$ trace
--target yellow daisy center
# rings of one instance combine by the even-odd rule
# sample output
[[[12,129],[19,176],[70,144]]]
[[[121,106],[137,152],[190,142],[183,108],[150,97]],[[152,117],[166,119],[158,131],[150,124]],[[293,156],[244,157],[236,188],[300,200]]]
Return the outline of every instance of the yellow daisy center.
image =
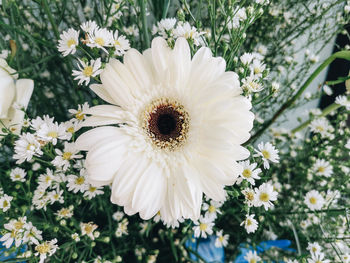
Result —
[[[48,132],[47,136],[53,138],[57,138],[58,137],[58,133],[55,131],[52,131]]]
[[[20,221],[16,221],[14,224],[15,229],[17,230],[21,229],[24,225],[24,223]]]
[[[34,144],[28,144],[26,148],[27,150],[31,150],[32,147],[36,147],[35,146]]]
[[[64,152],[62,157],[63,157],[64,160],[70,160],[70,159],[72,155],[72,153],[70,152]]]
[[[83,71],[83,75],[87,77],[89,77],[93,74],[93,70],[92,66],[88,66],[84,68]]]
[[[322,166],[318,168],[318,172],[322,173],[325,172],[325,167]]]
[[[74,39],[70,39],[67,41],[67,45],[69,48],[74,45],[75,46],[77,44],[75,40]]]
[[[200,226],[199,227],[201,231],[205,231],[207,229],[208,225],[205,223],[200,223]]]
[[[252,225],[252,221],[249,219],[246,220],[246,225],[248,226]]]
[[[103,46],[105,43],[104,39],[100,37],[95,38],[95,41],[98,45]]]
[[[74,133],[75,129],[74,131],[74,127],[70,127],[66,130],[69,131],[67,132]]]
[[[258,262],[254,259],[252,259],[248,262],[251,263],[256,263]]]
[[[84,177],[78,177],[75,181],[76,184],[79,185],[83,184],[85,181]]]
[[[92,225],[88,224],[84,226],[84,231],[88,234],[92,233],[93,229]]]
[[[246,199],[250,201],[253,201],[254,199],[254,193],[250,192],[247,192],[246,195]]]
[[[261,152],[263,156],[265,159],[269,159],[271,157],[270,152],[266,150],[262,150]]]
[[[324,131],[324,128],[321,126],[316,126],[316,129],[320,131],[320,132]]]
[[[208,209],[209,213],[214,213],[216,210],[215,206],[210,205]]]
[[[242,175],[246,178],[250,178],[252,174],[252,171],[249,169],[244,169],[242,174],[244,174]]]
[[[36,252],[37,251],[41,254],[45,254],[49,252],[50,250],[50,246],[49,244],[45,242],[45,243],[39,245],[35,247]]]
[[[269,200],[269,195],[266,193],[261,193],[259,197],[260,200],[264,202],[268,202]]]
[[[3,203],[3,208],[7,208],[9,205],[8,201],[6,200],[4,200]]]
[[[115,46],[121,46],[121,43],[117,40],[115,40],[115,44],[114,42]]]
[[[85,114],[81,113],[83,112],[79,110],[75,115],[76,119],[81,120],[83,120],[85,116]]]
[[[317,199],[315,197],[311,197],[309,200],[311,204],[316,204],[317,203]]]

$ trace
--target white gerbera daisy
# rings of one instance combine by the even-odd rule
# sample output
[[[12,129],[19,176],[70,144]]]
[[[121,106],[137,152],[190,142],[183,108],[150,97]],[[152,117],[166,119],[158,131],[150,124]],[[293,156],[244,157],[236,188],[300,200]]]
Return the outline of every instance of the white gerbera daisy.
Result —
[[[315,163],[312,168],[315,173],[320,176],[330,177],[333,173],[333,168],[331,164],[327,161],[322,159],[317,159]]]
[[[79,80],[78,85],[82,85],[85,81],[85,85],[88,85],[91,77],[95,77],[101,73],[102,72],[101,65],[101,59],[99,58],[95,60],[92,60],[88,63],[83,62],[82,60],[78,59],[80,64],[81,65],[77,64],[79,69],[80,70],[73,70],[71,75],[75,76],[74,80]]]
[[[18,167],[12,170],[11,171],[10,176],[11,180],[15,182],[16,181],[25,182],[26,178],[25,180],[26,173],[25,170],[22,169]]]
[[[262,142],[258,144],[258,150],[254,150],[258,153],[254,155],[256,157],[261,156],[263,161],[264,167],[265,169],[269,169],[270,167],[269,162],[278,163],[279,163],[279,154],[278,156],[279,151],[270,143],[269,142],[264,144],[263,142]]]
[[[246,159],[250,153],[240,145],[250,137],[254,116],[250,111],[252,105],[246,97],[241,96],[238,77],[235,72],[225,72],[226,64],[222,58],[213,58],[209,48],[202,48],[191,58],[189,45],[184,38],[177,39],[173,50],[169,48],[165,40],[159,37],[153,40],[152,47],[141,54],[136,49],[130,49],[124,56],[124,64],[112,58],[101,75],[102,85],[91,85],[92,90],[104,100],[115,105],[101,105],[90,108],[86,113],[92,115],[84,120],[84,126],[94,126],[120,124],[120,127],[100,127],[89,131],[80,136],[76,142],[79,149],[88,151],[86,162],[89,182],[95,186],[107,185],[113,182],[111,201],[124,207],[126,213],[130,215],[139,212],[142,219],[151,219],[159,210],[165,223],[175,221],[183,217],[195,220],[199,218],[203,192],[214,201],[224,201],[226,194],[223,186],[233,184],[243,169],[236,161]]]
[[[305,197],[304,202],[308,207],[309,209],[314,210],[321,210],[323,206],[325,203],[325,201],[321,194],[316,190],[312,190],[308,192]]]
[[[59,44],[58,46],[58,50],[63,53],[63,56],[66,56],[70,54],[74,54],[76,51],[76,47],[79,43],[79,31],[74,30],[74,29],[71,28],[67,30],[69,31],[64,31],[60,36]]]

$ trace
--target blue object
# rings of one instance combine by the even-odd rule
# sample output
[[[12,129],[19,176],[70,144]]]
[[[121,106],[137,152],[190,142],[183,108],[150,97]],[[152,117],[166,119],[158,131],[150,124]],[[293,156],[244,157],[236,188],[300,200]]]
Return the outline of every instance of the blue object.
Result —
[[[216,247],[215,245],[215,241],[217,237],[218,236],[212,235],[207,238],[191,238],[186,241],[185,246],[190,249],[196,252],[202,258],[207,262],[210,263],[224,263],[225,261],[225,255],[224,248],[222,247]],[[190,253],[190,258],[195,261],[199,260],[198,259],[197,256],[192,253]]]
[[[244,258],[249,251],[256,251],[258,255],[259,254],[263,253],[263,252],[268,250],[273,247],[279,248],[285,251],[296,252],[296,250],[288,247],[292,244],[290,240],[270,240],[268,241],[264,241],[259,244],[255,249],[247,244],[241,244],[239,247],[241,254],[235,259],[234,263],[250,263],[245,259]],[[279,261],[282,262],[284,261]]]
[[[19,248],[10,254],[11,255],[6,256],[4,255],[6,251],[9,251],[13,246],[14,248],[14,243],[8,250],[5,246],[4,247],[2,242],[0,242],[0,262],[3,262],[5,260],[13,259],[17,258],[17,255],[23,253],[27,250],[27,245],[24,245]],[[24,261],[20,261],[22,262],[17,262],[20,263],[27,263]]]

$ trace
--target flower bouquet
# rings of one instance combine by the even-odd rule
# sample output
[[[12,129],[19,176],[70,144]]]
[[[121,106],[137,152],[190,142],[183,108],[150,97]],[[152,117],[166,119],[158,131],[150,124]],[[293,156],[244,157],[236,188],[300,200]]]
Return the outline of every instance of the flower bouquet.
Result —
[[[349,128],[350,94],[349,66],[350,54],[346,28],[350,20],[350,2],[343,0],[308,0],[296,2],[289,0],[208,0],[204,1],[134,0],[87,0],[71,1],[25,0],[1,0],[0,5],[0,144],[0,259],[4,262],[191,262],[350,262],[349,221],[350,132]],[[332,79],[324,73],[337,62],[342,62],[336,68],[339,74]],[[345,45],[335,40],[336,35],[343,36]]]

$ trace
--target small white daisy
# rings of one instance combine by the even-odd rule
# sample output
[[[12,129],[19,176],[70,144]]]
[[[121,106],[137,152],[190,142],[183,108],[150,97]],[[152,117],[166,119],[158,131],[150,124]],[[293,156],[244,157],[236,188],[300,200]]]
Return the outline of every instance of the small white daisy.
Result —
[[[72,205],[67,208],[62,208],[55,213],[56,216],[60,219],[67,218],[71,218],[73,216],[73,212],[74,208]]]
[[[322,138],[331,138],[335,136],[332,134],[334,131],[334,129],[327,119],[325,117],[321,117],[314,120],[309,124],[309,126],[312,132],[320,134]]]
[[[94,231],[96,230],[98,226],[97,225],[92,223],[93,222],[88,222],[90,223],[80,223],[81,233],[82,231],[82,236],[85,235],[86,235],[92,239],[93,240],[95,239],[94,235]]]
[[[312,190],[308,192],[305,197],[304,202],[308,207],[311,210],[321,210],[323,206],[325,203],[325,201],[321,194],[316,190]]]
[[[63,124],[59,124],[56,122],[54,123],[47,123],[43,124],[37,132],[39,139],[45,142],[50,142],[54,145],[56,145],[59,138],[61,140],[65,140],[69,137]]]
[[[182,37],[186,38],[188,40],[193,41],[193,44],[197,46],[205,44],[204,43],[200,36],[206,33],[204,32],[198,32],[196,28],[192,26],[187,22],[179,22],[177,26],[174,30],[173,32],[175,37],[177,38]]]
[[[323,159],[317,159],[315,163],[312,168],[312,169],[316,174],[317,175],[321,176],[330,177],[333,173],[333,168],[331,164],[327,161]]]
[[[256,263],[260,261],[261,259],[257,254],[257,252],[255,251],[248,251],[248,252],[244,257],[245,261],[246,259],[248,263]]]
[[[320,252],[321,253],[311,253],[311,259],[307,259],[308,261],[308,263],[330,263],[330,260],[324,258],[325,256],[325,254]]]
[[[257,229],[258,228],[258,224],[257,220],[254,219],[254,214],[250,215],[246,215],[246,219],[240,224],[242,227],[242,224],[245,228],[248,234],[250,233],[254,233]]]
[[[207,238],[207,234],[210,235],[213,233],[213,229],[214,225],[213,219],[209,217],[206,217],[200,216],[199,222],[195,222],[195,226],[193,228],[194,232],[194,236],[198,238],[199,237]]]
[[[245,65],[249,65],[252,61],[254,58],[253,54],[251,53],[245,53],[240,57],[240,61],[243,62],[241,63]]]
[[[46,241],[40,244],[35,247],[35,251],[38,251],[33,255],[41,257],[39,263],[43,263],[47,257],[52,255],[56,252],[57,248],[58,250],[57,239],[53,239],[50,241]]]
[[[213,219],[216,219],[218,213],[221,214],[221,211],[219,209],[222,205],[223,204],[222,202],[218,202],[213,200],[211,200],[209,205],[208,203],[203,203],[202,208],[203,211],[206,211],[205,216],[205,217],[209,217]]]
[[[86,101],[84,104],[80,105],[78,105],[78,109],[77,110],[73,109],[68,109],[69,113],[73,114],[76,119],[81,122],[82,121],[85,119],[86,115],[86,113],[89,109],[90,108],[88,103]]]
[[[79,31],[74,30],[74,29],[71,28],[67,30],[69,31],[64,31],[60,36],[59,44],[58,46],[58,50],[63,53],[63,56],[66,56],[70,54],[74,54],[76,51],[76,47],[79,43]]]
[[[113,213],[112,218],[117,221],[118,221],[122,220],[125,214],[121,211],[116,211],[118,212]]]
[[[90,34],[94,32],[94,30],[99,28],[96,22],[94,21],[88,20],[90,21],[85,22],[80,25],[81,29],[86,33],[90,33]]]
[[[113,35],[113,45],[115,49],[115,55],[120,56],[124,55],[127,50],[130,49],[129,39],[128,41],[125,36],[119,35],[118,36],[118,31],[116,30]]]
[[[41,156],[43,153],[40,148],[41,146],[39,142],[32,133],[26,133],[21,135],[20,135],[19,139],[15,142],[15,153],[13,157],[15,159],[17,159],[16,163],[19,164],[23,163],[24,161],[28,161],[32,160],[33,156]]]
[[[105,48],[105,47],[109,47],[113,45],[113,33],[105,28],[95,28],[93,31],[88,33],[88,39],[87,46],[93,48],[95,47],[101,49],[108,54],[108,52]]]
[[[253,189],[249,188],[242,190],[242,193],[245,197],[245,202],[247,203],[249,207],[253,206],[254,202],[255,198],[256,199],[255,195],[255,191]]]
[[[68,180],[67,186],[69,191],[73,191],[75,193],[79,192],[79,191],[83,193],[84,192],[89,189],[89,186],[86,180],[86,171],[87,170],[83,169],[81,171],[80,169],[80,174],[79,176],[73,175],[68,175],[67,182]]]
[[[254,169],[257,167],[257,163],[252,163],[251,165],[249,160],[245,160],[247,161],[240,162],[238,163],[242,165],[243,169],[242,174],[241,172],[239,179],[238,177],[237,183],[243,182],[242,181],[243,179],[247,180],[251,185],[255,185],[255,179],[259,179],[262,178],[258,175],[261,173],[261,169],[260,168]]]
[[[253,202],[254,206],[259,207],[263,205],[266,211],[268,208],[273,206],[273,205],[272,201],[276,201],[278,193],[275,191],[273,185],[272,185],[268,183],[263,183],[259,188],[255,188],[255,198]]]
[[[305,248],[311,252],[309,253],[320,253],[321,251],[321,246],[316,242],[312,242],[314,243],[309,242],[307,248]]]
[[[0,209],[2,209],[2,212],[5,212],[10,209],[11,205],[11,200],[12,202],[13,198],[12,196],[7,196],[9,195],[5,194],[0,198]]]
[[[248,92],[249,93],[253,93],[262,91],[264,88],[258,81],[256,77],[257,76],[251,75],[246,78],[242,80],[242,89]]]
[[[215,247],[226,247],[228,243],[229,235],[227,234],[223,235],[223,230],[219,230],[221,231],[217,231],[216,234],[217,237],[215,241]]]
[[[270,143],[269,142],[264,144],[263,142],[262,142],[258,144],[258,150],[254,150],[258,153],[254,155],[254,157],[261,156],[264,164],[264,168],[267,169],[271,168],[270,167],[269,162],[278,163],[279,163],[279,154],[278,156],[279,151]]]
[[[349,138],[346,144],[345,143],[345,148],[350,149],[350,140]]]
[[[81,65],[77,64],[79,69],[80,70],[73,70],[71,75],[75,76],[74,80],[79,80],[78,85],[82,85],[85,81],[85,85],[88,85],[91,77],[95,77],[99,75],[102,71],[101,66],[101,59],[99,58],[95,60],[92,60],[88,63],[83,62],[82,60],[78,59],[80,64]]]
[[[104,193],[102,189],[104,188],[102,187],[95,187],[91,185],[89,185],[87,190],[85,191],[83,196],[87,198],[89,200],[90,200],[95,197],[95,196],[100,195]]]
[[[13,182],[17,181],[24,182],[26,181],[25,176],[26,178],[26,174],[25,170],[22,169],[17,167],[18,168],[16,168],[12,170],[11,169],[10,177]]]
[[[75,144],[73,143],[71,143],[65,142],[64,146],[64,150],[62,152],[61,150],[56,148],[55,151],[57,155],[53,161],[51,163],[55,166],[59,168],[62,168],[64,172],[65,171],[70,167],[70,161],[76,159],[82,158],[84,156],[76,153],[80,152],[75,148]]]
[[[346,107],[346,110],[350,110],[350,100],[346,97],[348,96],[342,95],[340,95],[336,97],[335,102],[335,103],[340,105]]]
[[[173,36],[173,30],[177,21],[176,18],[166,18],[161,20],[157,23],[158,24],[153,26],[152,33],[154,35],[158,33],[161,36],[166,39]]]

